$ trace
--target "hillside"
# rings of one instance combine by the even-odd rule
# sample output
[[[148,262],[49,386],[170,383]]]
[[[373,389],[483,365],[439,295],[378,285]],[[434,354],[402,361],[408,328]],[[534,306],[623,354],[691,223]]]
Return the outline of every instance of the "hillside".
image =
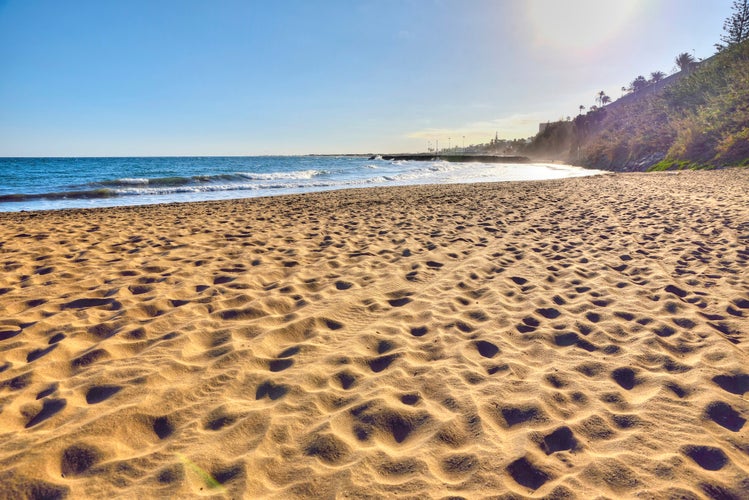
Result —
[[[674,75],[656,87],[631,94],[602,108],[577,117],[573,121],[552,123],[532,140],[523,153],[540,158],[555,158],[575,164],[613,171],[641,171],[651,169],[714,167],[749,164],[749,42],[743,42],[723,51],[702,63],[691,71]]]

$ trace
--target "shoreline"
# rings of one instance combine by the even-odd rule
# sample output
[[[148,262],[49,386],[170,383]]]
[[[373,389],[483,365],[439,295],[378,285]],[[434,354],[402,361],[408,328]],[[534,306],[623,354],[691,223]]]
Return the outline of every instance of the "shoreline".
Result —
[[[749,352],[749,169],[671,173],[621,173],[551,180],[361,188],[232,200],[0,213],[0,481],[10,496],[95,497],[186,497],[222,493],[235,497],[268,498],[506,496],[587,498],[596,497],[745,495],[749,490],[749,459],[745,453]]]
[[[274,183],[273,175],[288,176],[287,172],[279,172],[248,174],[219,174],[211,176],[189,175],[163,178],[155,177],[111,179],[94,182],[86,189],[67,190],[62,186],[53,191],[36,193],[0,195],[0,213],[27,211],[52,210],[71,208],[87,208],[148,205],[178,202],[213,201],[248,199],[351,189],[366,189],[372,187],[398,187],[416,185],[462,184],[478,182],[517,182],[549,179],[560,176],[574,177],[599,174],[604,172],[569,165],[538,162],[527,166],[527,170],[496,172],[487,171],[487,163],[475,170],[460,171],[462,178],[449,168],[442,175],[442,169],[427,165],[420,167],[407,167],[394,176],[376,166],[367,172],[375,172],[375,179],[361,178],[323,178],[329,171],[320,171],[320,180],[307,185],[306,180]],[[243,181],[236,184],[214,185],[212,178],[219,178],[222,183],[228,175],[235,181]],[[267,174],[268,180],[251,179],[254,174],[260,179]]]
[[[105,211],[123,209],[156,209],[172,206],[191,205],[216,204],[219,209],[227,204],[238,203],[251,203],[255,201],[272,204],[276,201],[283,201],[288,199],[292,202],[298,202],[300,198],[349,193],[366,198],[368,193],[378,191],[402,190],[407,191],[412,188],[429,190],[455,186],[472,187],[488,187],[499,185],[551,183],[571,179],[584,178],[596,176],[609,176],[622,174],[620,172],[606,171],[600,171],[600,174],[553,179],[527,180],[511,180],[480,182],[438,183],[357,187],[338,187],[314,191],[291,193],[284,193],[247,197],[185,201],[171,201],[150,203],[93,207],[79,207],[9,211],[0,211],[0,217],[16,215],[29,215],[33,216],[69,212]],[[662,175],[674,174],[677,172],[663,172]]]

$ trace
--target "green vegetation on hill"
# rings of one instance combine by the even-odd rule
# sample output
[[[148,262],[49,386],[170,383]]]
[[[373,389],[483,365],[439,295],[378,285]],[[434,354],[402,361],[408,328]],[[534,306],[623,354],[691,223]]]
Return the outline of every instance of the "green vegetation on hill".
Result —
[[[683,160],[712,165],[734,165],[744,163],[749,159],[749,40],[724,50],[677,84],[665,89],[662,99],[670,111],[672,123],[677,133],[665,159],[674,161]]]
[[[609,170],[633,170],[712,167],[749,164],[749,40],[727,47],[711,58],[694,67],[654,84],[651,89],[634,93],[606,106],[598,108],[573,120],[551,123],[524,148],[524,153],[532,156],[562,159],[572,163]]]

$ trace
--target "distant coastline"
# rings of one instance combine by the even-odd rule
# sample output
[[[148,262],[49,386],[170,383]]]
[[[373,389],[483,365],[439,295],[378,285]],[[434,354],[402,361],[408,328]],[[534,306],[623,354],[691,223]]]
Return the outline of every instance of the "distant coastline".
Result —
[[[495,155],[454,154],[443,154],[420,153],[418,154],[384,154],[371,156],[369,160],[380,159],[391,161],[432,161],[467,162],[496,163],[530,163],[530,158],[523,156]]]

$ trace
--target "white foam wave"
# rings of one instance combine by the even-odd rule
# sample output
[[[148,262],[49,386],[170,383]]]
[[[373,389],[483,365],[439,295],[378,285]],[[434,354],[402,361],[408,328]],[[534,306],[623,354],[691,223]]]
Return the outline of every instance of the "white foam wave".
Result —
[[[114,181],[120,184],[131,185],[145,185],[149,184],[149,179],[147,178],[121,178]]]
[[[241,176],[249,180],[255,180],[262,181],[286,179],[311,179],[314,177],[331,173],[325,170],[308,169],[310,170],[305,170],[285,172],[259,173],[249,172],[237,172],[237,175]]]
[[[203,185],[185,186],[157,188],[153,187],[143,188],[129,188],[113,189],[112,191],[118,195],[123,196],[159,196],[189,193],[205,193],[227,191],[260,190],[299,189],[321,188],[334,187],[338,185],[343,187],[346,183],[333,183],[329,182],[307,183],[281,182],[274,183],[270,182],[266,183],[246,183]]]

